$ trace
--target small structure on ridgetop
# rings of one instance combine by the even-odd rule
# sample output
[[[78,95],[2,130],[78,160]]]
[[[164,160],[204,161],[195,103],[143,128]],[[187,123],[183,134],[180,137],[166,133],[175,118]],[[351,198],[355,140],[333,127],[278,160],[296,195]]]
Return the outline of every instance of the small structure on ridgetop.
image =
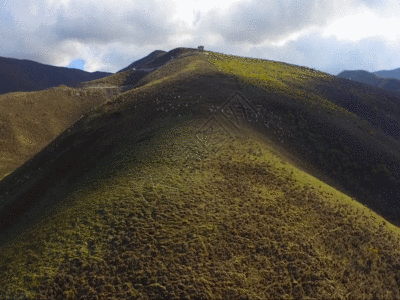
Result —
[[[198,50],[200,51],[204,51],[204,46],[198,46]]]

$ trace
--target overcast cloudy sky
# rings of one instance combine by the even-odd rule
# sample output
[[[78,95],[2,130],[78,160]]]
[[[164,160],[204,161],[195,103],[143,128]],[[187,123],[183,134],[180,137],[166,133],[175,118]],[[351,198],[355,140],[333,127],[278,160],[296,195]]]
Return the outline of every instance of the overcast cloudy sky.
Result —
[[[400,68],[400,5],[398,0],[238,0],[231,1],[201,0],[21,0],[0,0],[0,56],[32,60],[51,65],[80,67],[87,71],[104,71],[115,72],[155,50],[170,50],[177,47],[196,47],[203,44],[207,50],[242,56],[269,59],[310,67],[335,75],[345,69],[350,70],[363,69],[371,72],[379,70]]]

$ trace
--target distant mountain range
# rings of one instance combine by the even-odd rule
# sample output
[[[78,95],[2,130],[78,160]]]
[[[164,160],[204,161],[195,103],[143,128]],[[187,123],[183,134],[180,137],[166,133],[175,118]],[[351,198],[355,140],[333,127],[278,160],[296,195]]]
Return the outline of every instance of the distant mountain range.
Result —
[[[367,71],[361,70],[348,71],[346,70],[338,74],[337,76],[347,79],[350,79],[362,83],[367,84],[389,90],[396,91],[400,91],[400,68],[395,70],[387,71],[379,71],[371,73]]]
[[[0,57],[0,94],[3,94],[13,92],[19,92],[38,91],[61,85],[65,85],[69,87],[76,87],[80,82],[89,81],[112,75],[112,73],[106,72],[94,72],[92,73],[80,70],[43,64],[29,60],[23,60],[10,58]]]
[[[374,74],[376,74],[383,77],[389,78],[393,78],[398,79],[400,80],[400,68],[396,68],[398,69],[390,70],[383,70],[374,72]]]

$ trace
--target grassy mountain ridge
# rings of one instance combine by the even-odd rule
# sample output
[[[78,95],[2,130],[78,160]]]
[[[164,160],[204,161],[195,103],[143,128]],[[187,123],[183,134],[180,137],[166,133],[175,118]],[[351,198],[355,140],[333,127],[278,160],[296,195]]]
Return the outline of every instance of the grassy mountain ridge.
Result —
[[[385,168],[372,172],[374,157],[381,153],[383,159],[399,162],[393,147],[396,139],[388,136],[377,126],[375,136],[371,135],[362,118],[332,101],[321,92],[312,94],[312,84],[329,85],[336,77],[300,67],[276,62],[241,58],[210,52],[200,53],[180,48],[181,56],[164,64],[138,81],[136,88],[124,92],[91,111],[25,164],[0,182],[0,267],[2,271],[0,295],[16,299],[25,295],[32,298],[121,298],[134,299],[173,298],[214,299],[233,298],[251,299],[264,298],[368,298],[389,299],[399,297],[399,230],[365,205],[364,193],[383,213],[385,203],[372,200],[378,192],[368,190],[369,183],[386,181]],[[217,131],[199,132],[215,110],[234,95],[247,98],[239,100],[247,111],[255,107],[260,113],[251,112],[246,116],[234,114],[230,105],[225,106],[225,115],[216,117],[220,125],[212,128]],[[355,200],[319,180],[326,175],[339,188],[345,188],[356,195]],[[398,181],[398,164],[389,165],[394,179]],[[368,184],[364,184],[360,175],[370,174]],[[394,195],[398,190],[394,184],[386,186]]]
[[[105,72],[95,72],[91,73],[76,69],[47,65],[28,60],[23,60],[0,57],[0,94],[4,94],[14,92],[24,92],[44,90],[52,87],[56,87],[60,85],[65,85],[70,87],[74,87],[81,82],[93,80],[105,77],[110,75],[113,73]]]
[[[0,169],[0,179],[10,173],[40,150],[59,134],[66,129],[91,109],[117,94],[133,88],[137,82],[150,72],[137,70],[132,72],[122,72],[98,79],[80,83],[76,89],[61,86],[37,92],[27,92],[10,93],[0,97],[0,150],[2,154]],[[144,63],[143,59],[137,62]]]
[[[136,61],[128,67],[121,70],[115,74],[101,79],[81,83],[80,87],[103,86],[120,86],[122,87],[127,86],[129,91],[142,85],[141,81],[146,76],[145,84],[152,80],[157,73],[157,69],[174,61],[174,59],[186,57],[198,52],[194,49],[188,49],[180,47],[167,52],[157,50],[142,59]],[[162,77],[167,77],[164,72],[169,72],[168,67],[164,67],[162,73]],[[131,66],[136,66],[136,70],[132,70]],[[170,74],[172,74],[171,70]]]
[[[281,63],[266,61],[259,65],[259,69],[263,68],[274,72],[255,71],[254,66],[258,60],[246,59],[238,63],[240,58],[223,56],[219,55],[215,59],[222,70],[228,74],[233,73],[240,77],[240,82],[252,83],[254,89],[262,87],[271,100],[265,110],[275,114],[275,126],[273,126],[277,140],[285,139],[287,147],[291,148],[311,164],[318,167],[321,171],[329,174],[337,183],[341,182],[344,187],[355,195],[361,193],[364,203],[370,205],[374,204],[381,193],[389,203],[380,203],[381,210],[386,207],[385,216],[392,215],[391,219],[394,223],[399,217],[392,211],[397,211],[398,187],[399,163],[398,140],[387,136],[384,131],[386,125],[393,120],[392,114],[380,117],[383,122],[374,127],[367,121],[343,108],[337,100],[333,101],[332,92],[324,93],[319,92],[324,87],[343,91],[350,86],[354,90],[350,93],[363,95],[364,85],[352,84],[348,81],[341,81],[336,77],[295,66],[289,69],[286,74],[283,70],[279,73],[273,70]],[[369,101],[379,102],[383,97],[375,92],[367,98],[356,97],[365,106],[369,105]],[[398,137],[398,124],[394,124],[394,135]],[[255,91],[251,96],[253,103],[257,103]],[[294,78],[299,78],[302,84],[293,84]],[[395,103],[397,95],[392,93],[391,103]],[[250,71],[246,75],[246,65]],[[386,103],[381,103],[383,111]],[[268,86],[267,81],[273,83]],[[318,86],[319,90],[313,87]],[[312,92],[305,93],[308,90]]]
[[[142,58],[134,62],[127,67],[122,69],[116,73],[131,71],[130,70],[133,68],[138,69],[144,68],[150,63],[156,59],[164,55],[166,52],[161,50],[158,50],[154,51],[145,57]]]
[[[135,85],[138,81],[148,74],[149,74],[149,71],[141,70],[134,70],[127,72],[129,71],[114,74],[110,76],[96,80],[89,81],[87,82],[83,82],[78,85],[78,88],[106,87],[119,87],[132,89],[131,85]]]

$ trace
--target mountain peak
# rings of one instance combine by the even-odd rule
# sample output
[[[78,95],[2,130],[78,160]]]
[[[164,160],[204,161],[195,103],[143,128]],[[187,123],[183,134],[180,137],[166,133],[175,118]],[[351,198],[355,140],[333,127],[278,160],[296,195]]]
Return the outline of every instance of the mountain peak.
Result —
[[[163,55],[168,52],[161,50],[155,50],[148,55],[138,60],[137,60],[128,66],[122,69],[117,72],[118,73],[124,72],[132,70],[144,68],[145,66],[153,61],[159,57],[163,56]]]

